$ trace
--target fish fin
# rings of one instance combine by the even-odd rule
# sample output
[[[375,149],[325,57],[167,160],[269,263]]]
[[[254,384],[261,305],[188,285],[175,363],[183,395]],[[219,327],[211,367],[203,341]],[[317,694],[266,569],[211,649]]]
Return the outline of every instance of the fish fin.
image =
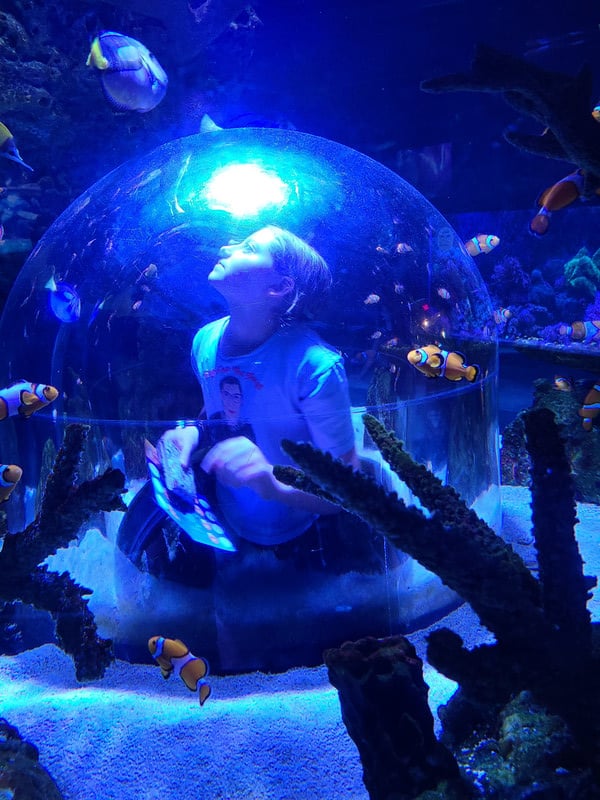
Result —
[[[173,671],[173,667],[171,666],[168,668],[162,665],[159,665],[162,676],[165,680],[169,678],[172,675]]]
[[[201,678],[204,678],[208,676],[210,672],[210,668],[209,663],[205,658],[201,657],[197,657],[199,662],[201,662],[203,666],[204,671],[202,675],[201,674]]]
[[[117,112],[130,112],[131,108],[125,104],[119,102],[113,99],[113,98],[104,85],[102,81],[101,83],[103,92],[105,99],[112,108]]]
[[[199,132],[203,133],[221,131],[224,129],[217,125],[211,117],[206,112],[202,117],[200,123],[200,127]]]
[[[428,360],[429,364],[432,368],[436,369],[443,366],[445,360],[443,355],[440,352],[435,354],[430,354]]]
[[[209,684],[204,681],[200,681],[198,686],[199,692],[199,701],[200,705],[202,707],[211,694],[211,688]]]
[[[21,156],[16,156],[10,153],[2,152],[4,153],[0,153],[0,156],[4,157],[18,164],[22,167],[28,170],[34,172],[33,167],[25,163],[20,157]]]

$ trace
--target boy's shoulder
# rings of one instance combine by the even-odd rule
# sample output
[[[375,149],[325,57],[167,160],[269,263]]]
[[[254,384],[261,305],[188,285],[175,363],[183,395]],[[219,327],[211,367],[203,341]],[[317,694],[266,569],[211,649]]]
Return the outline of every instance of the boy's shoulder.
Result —
[[[218,343],[226,323],[230,317],[226,316],[208,323],[201,327],[195,334],[193,341],[192,349],[195,349],[201,342],[204,346],[212,341]]]
[[[334,347],[323,340],[319,334],[307,325],[301,323],[286,328],[282,328],[276,336],[277,344],[290,353],[296,354],[296,360],[316,362],[333,364],[341,359],[341,353]]]

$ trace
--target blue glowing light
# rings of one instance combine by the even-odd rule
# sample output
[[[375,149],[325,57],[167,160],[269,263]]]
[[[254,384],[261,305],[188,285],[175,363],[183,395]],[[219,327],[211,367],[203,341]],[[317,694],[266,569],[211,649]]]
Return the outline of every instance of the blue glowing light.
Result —
[[[268,207],[279,209],[286,205],[291,189],[276,173],[266,170],[256,164],[242,163],[228,165],[214,172],[202,191],[202,195],[210,209],[225,211],[236,217],[254,216]]]

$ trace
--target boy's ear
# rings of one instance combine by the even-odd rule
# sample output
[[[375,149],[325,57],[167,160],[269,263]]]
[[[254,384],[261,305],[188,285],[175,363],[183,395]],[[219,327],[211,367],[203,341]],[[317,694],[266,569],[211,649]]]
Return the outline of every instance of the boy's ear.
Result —
[[[269,295],[273,297],[284,297],[292,292],[295,287],[295,280],[290,276],[281,276],[280,280],[269,288]]]

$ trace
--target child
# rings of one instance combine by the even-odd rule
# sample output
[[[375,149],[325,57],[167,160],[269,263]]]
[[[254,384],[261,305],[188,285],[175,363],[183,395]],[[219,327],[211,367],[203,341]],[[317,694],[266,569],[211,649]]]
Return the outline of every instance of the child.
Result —
[[[173,441],[179,449],[182,464],[188,467],[193,451],[212,445],[201,462],[202,470],[215,476],[218,506],[230,528],[241,537],[261,545],[276,545],[300,535],[311,526],[317,515],[335,512],[338,507],[275,480],[272,465],[292,463],[280,446],[281,440],[307,441],[350,464],[357,466],[347,382],[340,353],[325,343],[302,321],[331,286],[331,276],[326,263],[314,249],[291,232],[270,225],[253,233],[242,242],[223,247],[207,280],[228,301],[230,315],[204,326],[194,337],[191,362],[202,387],[207,421],[165,432],[158,446]],[[239,387],[230,401],[238,403],[235,415],[254,436],[234,434],[217,442],[210,434],[211,419],[225,416],[223,386]]]

